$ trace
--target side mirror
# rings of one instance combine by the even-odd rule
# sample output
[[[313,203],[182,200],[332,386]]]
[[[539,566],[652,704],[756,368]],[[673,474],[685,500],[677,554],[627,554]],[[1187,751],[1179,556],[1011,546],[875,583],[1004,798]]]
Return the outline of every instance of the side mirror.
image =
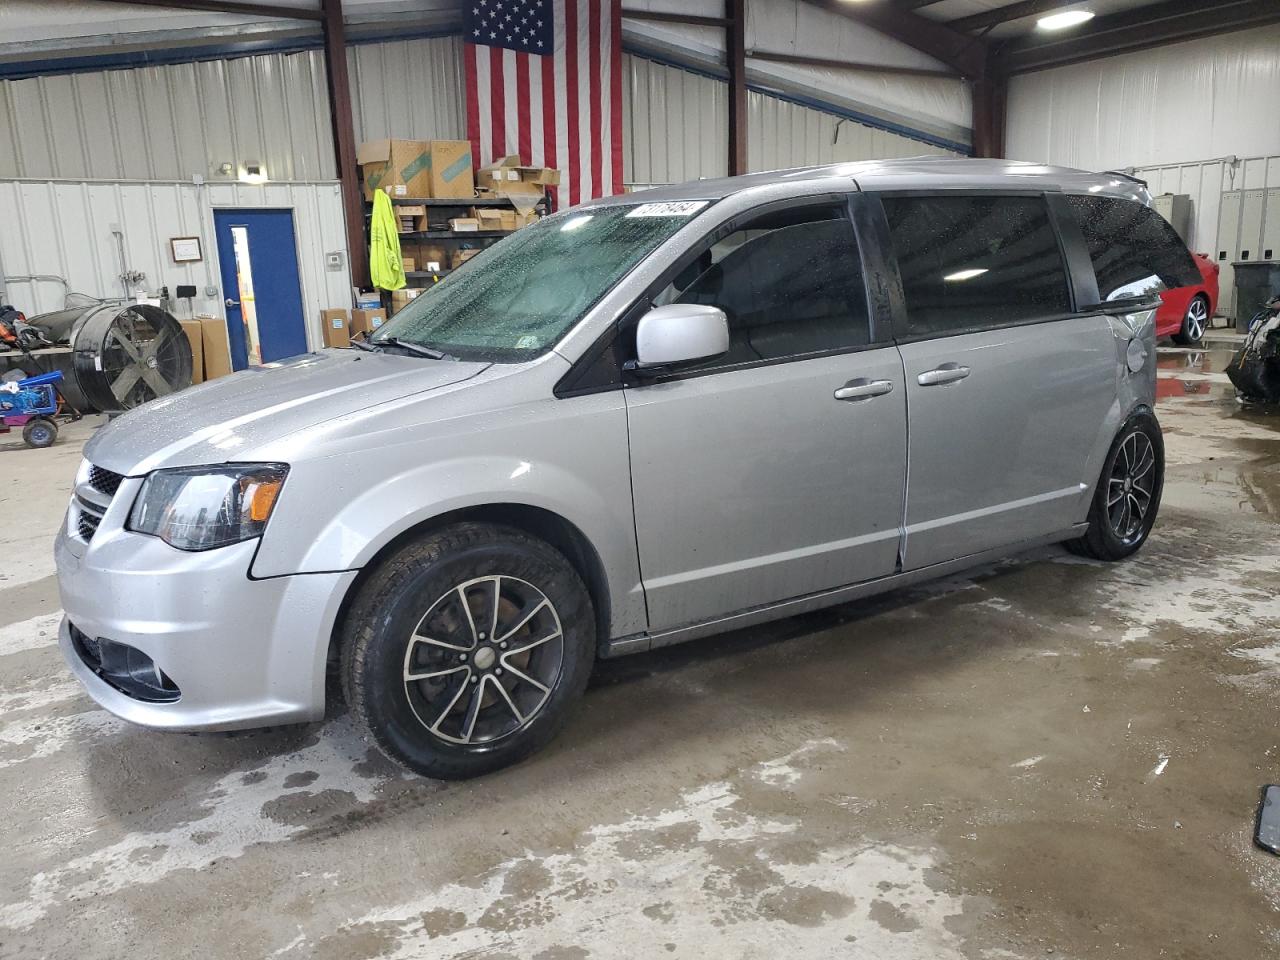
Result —
[[[638,371],[668,368],[725,354],[729,348],[729,331],[727,318],[722,310],[714,306],[683,304],[669,304],[652,309],[640,319],[636,334],[636,359],[629,369]]]

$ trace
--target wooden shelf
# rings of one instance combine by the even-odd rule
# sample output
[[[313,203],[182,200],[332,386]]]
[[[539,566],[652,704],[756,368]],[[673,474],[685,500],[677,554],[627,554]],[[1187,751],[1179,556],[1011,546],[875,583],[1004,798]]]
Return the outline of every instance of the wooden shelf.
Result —
[[[451,273],[453,269],[445,269],[438,271],[405,271],[406,278],[423,279],[430,279],[436,277],[444,277]]]

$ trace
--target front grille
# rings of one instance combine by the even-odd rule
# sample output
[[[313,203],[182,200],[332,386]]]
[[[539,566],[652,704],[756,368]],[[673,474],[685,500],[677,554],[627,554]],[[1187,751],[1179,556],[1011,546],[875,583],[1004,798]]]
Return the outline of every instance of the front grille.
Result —
[[[93,489],[110,497],[114,496],[123,480],[124,476],[95,465],[91,465],[88,475],[88,483]]]
[[[80,538],[87,542],[91,540],[99,525],[101,519],[102,518],[81,508],[78,516],[77,525],[77,530]]]
[[[73,624],[68,624],[72,644],[79,657],[91,671],[110,686],[129,697],[145,702],[162,703],[177,701],[181,695],[178,687],[155,663],[151,658],[135,648],[106,638],[91,638]]]

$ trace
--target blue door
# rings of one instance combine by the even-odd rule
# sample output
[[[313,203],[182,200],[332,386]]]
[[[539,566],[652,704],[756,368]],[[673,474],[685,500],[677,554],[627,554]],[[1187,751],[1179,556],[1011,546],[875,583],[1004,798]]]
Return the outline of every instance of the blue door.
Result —
[[[238,369],[307,352],[307,345],[292,210],[233,209],[213,211],[233,368]]]

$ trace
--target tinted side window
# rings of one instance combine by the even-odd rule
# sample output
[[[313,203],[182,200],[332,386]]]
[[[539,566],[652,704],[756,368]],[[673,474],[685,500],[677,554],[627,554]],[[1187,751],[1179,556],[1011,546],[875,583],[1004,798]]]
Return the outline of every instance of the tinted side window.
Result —
[[[1036,197],[960,196],[914,196],[882,198],[905,294],[909,331],[913,334],[943,334],[1040,319],[1070,312],[1066,271],[1044,199]]]
[[[1068,202],[1078,221],[1093,264],[1101,299],[1105,301],[1138,296],[1201,283],[1202,278],[1182,240],[1168,223],[1155,211],[1136,202],[1115,198],[1084,196],[1070,196]]]
[[[654,301],[656,305],[674,302],[713,305],[725,310],[730,326],[730,352],[706,364],[706,368],[796,356],[868,344],[870,337],[866,300],[855,237],[842,205],[791,209],[759,217],[705,249]]]

